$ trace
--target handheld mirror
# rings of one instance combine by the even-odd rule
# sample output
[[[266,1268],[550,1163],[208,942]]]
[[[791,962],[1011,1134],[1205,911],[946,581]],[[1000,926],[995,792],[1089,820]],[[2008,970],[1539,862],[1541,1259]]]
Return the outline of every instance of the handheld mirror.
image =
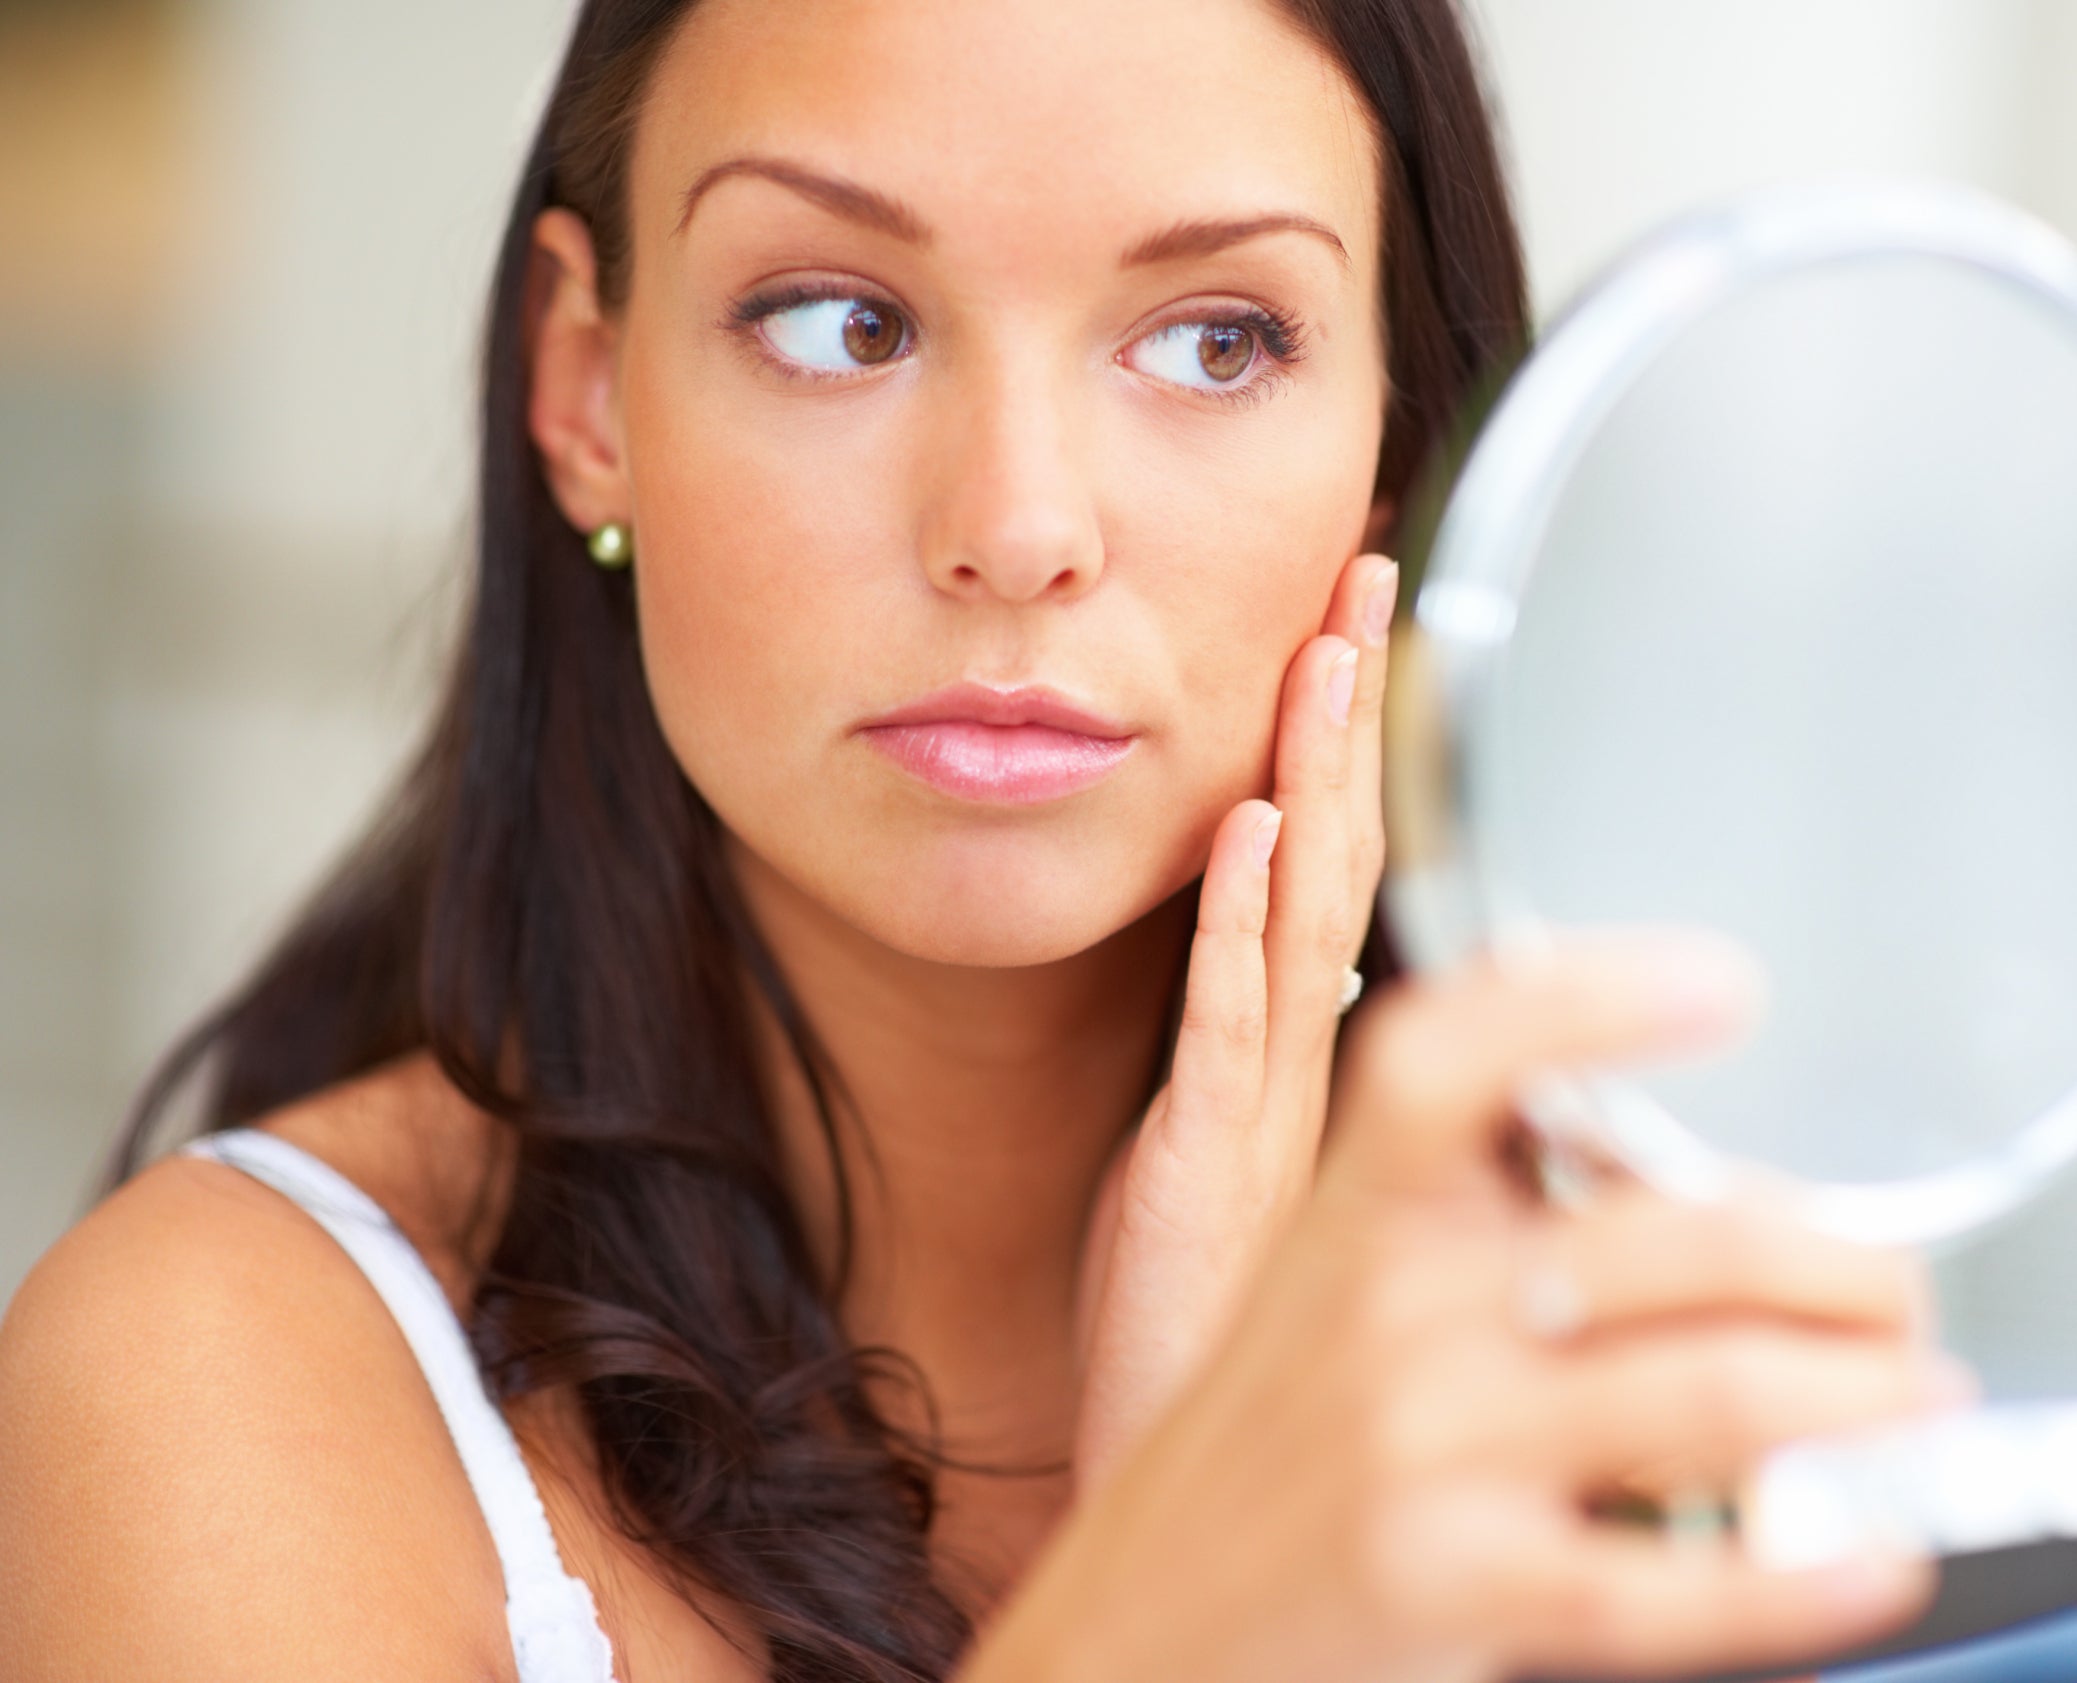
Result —
[[[1755,1166],[1787,1178],[1816,1224],[1873,1243],[1953,1242],[2010,1212],[2077,1156],[2077,249],[2015,210],[1961,189],[1865,182],[1773,189],[1680,224],[1623,263],[1546,335],[1478,432],[1425,561],[1412,557],[1388,700],[1386,914],[1416,968],[1450,964],[1478,944],[1519,951],[1552,925],[1701,922],[1743,939],[1767,966],[1771,1005],[1752,1039],[1717,1060],[1621,1077],[1573,1076],[1524,1098],[1528,1118],[1551,1136],[1583,1133],[1652,1184],[1705,1198]]]

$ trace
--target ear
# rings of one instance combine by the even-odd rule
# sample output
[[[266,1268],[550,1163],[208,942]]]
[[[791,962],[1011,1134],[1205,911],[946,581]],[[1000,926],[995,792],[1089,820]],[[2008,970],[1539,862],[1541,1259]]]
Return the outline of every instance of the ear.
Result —
[[[1397,498],[1381,498],[1373,504],[1364,528],[1363,547],[1365,552],[1386,553],[1399,517],[1400,504]]]
[[[588,533],[611,521],[627,521],[632,513],[618,403],[619,324],[608,317],[599,301],[594,247],[587,224],[570,210],[556,209],[543,213],[535,224],[529,283],[529,432],[541,455],[549,486],[564,515],[578,531]]]

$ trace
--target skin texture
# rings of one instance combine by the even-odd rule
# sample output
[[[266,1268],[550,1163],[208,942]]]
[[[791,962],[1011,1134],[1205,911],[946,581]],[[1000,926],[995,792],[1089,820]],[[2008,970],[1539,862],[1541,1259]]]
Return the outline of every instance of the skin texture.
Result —
[[[752,910],[851,1088],[860,1249],[846,1325],[924,1369],[955,1457],[1067,1463],[1043,1478],[946,1474],[933,1548],[983,1627],[960,1682],[1478,1680],[1572,1669],[1630,1675],[1796,1657],[1894,1625],[1926,1594],[1922,1562],[1774,1578],[1727,1551],[1674,1552],[1591,1521],[1586,1499],[1611,1487],[1726,1481],[1768,1444],[1958,1401],[1968,1384],[1933,1358],[1917,1264],[1793,1231],[1767,1209],[1677,1210],[1624,1187],[1580,1213],[1538,1207],[1502,1163],[1512,1092],[1540,1069],[1629,1062],[1721,1041],[1756,1009],[1751,969],[1718,941],[1580,937],[1525,970],[1485,961],[1335,1014],[1384,859],[1377,780],[1393,569],[1365,549],[1371,476],[1390,410],[1376,305],[1380,207],[1372,132],[1336,67],[1261,0],[706,0],[659,64],[632,158],[633,273],[624,306],[603,306],[584,224],[558,211],[538,227],[530,424],[572,524],[629,523],[646,673],[672,749],[722,817]],[[323,1233],[265,1189],[214,1165],[171,1161],[148,1170],[61,1241],[16,1297],[0,1339],[0,1680],[512,1677],[487,1535],[394,1325]],[[496,1137],[415,1058],[266,1120],[377,1196],[464,1305],[497,1224]],[[853,734],[859,721],[959,679],[1051,685],[1139,733],[1120,772],[1074,797],[1014,810],[956,802],[906,777]],[[617,1537],[561,1397],[542,1394],[516,1420],[567,1562],[592,1584],[627,1678],[716,1683],[760,1674],[729,1608],[691,1603]],[[910,322],[910,355],[832,380],[791,377],[731,308],[783,277],[857,288]],[[1304,355],[1242,403],[1190,389],[1163,333],[1252,305],[1295,319]],[[781,1139],[811,1240],[828,1255],[835,1207],[802,1084],[765,1024]],[[1124,260],[1182,224],[1278,214],[1317,222],[1150,262]],[[1557,1338],[1523,1323],[1517,1283],[1529,1262],[1569,1271],[1582,1315]],[[904,206],[871,228],[797,186],[805,168]],[[1142,1116],[1171,982],[1189,981],[1171,1079]],[[748,156],[786,160],[796,186],[735,168]],[[464,1218],[489,1173],[489,1221]]]
[[[699,9],[665,56],[633,159],[634,268],[624,310],[599,307],[587,232],[567,214],[544,219],[535,432],[572,522],[632,525],[643,650],[660,719],[683,766],[726,822],[757,916],[848,1079],[886,1175],[867,1195],[850,1325],[921,1360],[963,1454],[1056,1462],[1069,1452],[1077,1391],[1072,1318],[1090,1319],[1080,1251],[1097,1185],[1153,1067],[1162,1005],[1190,934],[1185,890],[1239,803],[1279,793],[1278,723],[1287,687],[1308,725],[1284,735],[1294,869],[1274,925],[1294,1032],[1280,1054],[1280,1160],[1308,1164],[1322,1112],[1340,967],[1354,958],[1380,858],[1375,737],[1384,652],[1366,644],[1355,784],[1313,796],[1320,774],[1347,784],[1348,750],[1327,762],[1326,667],[1354,651],[1382,559],[1359,561],[1387,398],[1378,299],[1379,184],[1367,113],[1336,67],[1265,4],[881,5],[841,0],[774,9],[722,0]],[[989,809],[939,795],[880,758],[853,727],[958,679],[1048,686],[1140,733],[1127,766],[1095,790],[1033,808]],[[731,305],[779,282],[830,282],[900,306],[916,330],[912,355],[835,380],[786,374],[762,337],[726,326]],[[1149,334],[1255,306],[1293,320],[1298,355],[1213,394],[1156,377]],[[687,188],[744,157],[779,160],[897,200],[918,238],[859,224],[808,194],[749,171],[711,181],[686,220]],[[1020,1559],[1068,1495],[1061,1479],[990,1492],[1013,1537],[977,1546],[998,1567]],[[802,1089],[781,1077],[802,1200],[825,1247],[836,1217]],[[1315,222],[1153,262],[1124,260],[1177,227],[1281,215]],[[1251,1246],[1298,1187],[1292,1171],[1270,1206],[1189,1227],[1190,1238]]]
[[[1384,405],[1382,348],[1375,329],[1377,198],[1354,101],[1317,56],[1259,5],[1227,5],[1215,29],[1186,5],[1136,6],[1093,58],[1084,7],[819,4],[785,10],[727,1],[696,13],[659,72],[700,92],[657,109],[635,153],[636,273],[620,339],[619,412],[651,690],[677,756],[740,841],[796,893],[903,958],[968,969],[1029,969],[1075,958],[1161,905],[1201,871],[1215,823],[1242,797],[1268,793],[1276,699],[1289,658],[1319,629],[1337,577],[1360,546]],[[1039,812],[987,817],[914,786],[849,734],[859,720],[965,677],[1050,684],[1145,733],[1127,771],[1098,790]],[[926,342],[875,377],[808,384],[759,365],[750,341],[714,329],[732,298],[778,274],[858,276],[907,304]],[[1190,300],[1270,302],[1306,323],[1309,354],[1275,389],[1243,408],[1157,386],[1117,363],[1117,351]],[[713,186],[680,236],[665,228],[685,182],[752,147],[818,166],[904,201],[934,233],[926,249],[852,226],[772,183],[742,176]],[[1304,233],[1267,234],[1213,258],[1121,269],[1120,255],[1177,222],[1269,212],[1306,212],[1338,230],[1349,259]],[[778,107],[800,114],[760,145]],[[1210,93],[1247,81],[1245,105]],[[1172,69],[1187,37],[1191,77]],[[918,83],[945,90],[919,107]]]

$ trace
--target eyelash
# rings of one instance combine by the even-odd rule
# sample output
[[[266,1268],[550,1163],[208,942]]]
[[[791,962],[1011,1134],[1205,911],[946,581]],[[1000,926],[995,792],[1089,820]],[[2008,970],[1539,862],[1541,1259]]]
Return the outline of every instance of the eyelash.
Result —
[[[1176,327],[1237,328],[1252,332],[1259,348],[1258,364],[1270,365],[1239,386],[1222,389],[1194,389],[1193,395],[1235,407],[1252,406],[1277,389],[1307,353],[1303,326],[1294,315],[1271,306],[1258,304],[1242,309],[1202,315],[1182,314],[1151,328],[1133,341],[1133,346]],[[919,335],[909,314],[885,296],[855,285],[801,282],[750,295],[731,303],[721,326],[751,348],[767,364],[788,377],[820,383],[853,379],[855,375],[807,367],[774,352],[760,331],[763,321],[787,311],[817,303],[857,301],[892,311],[909,324],[910,340],[892,360],[907,360]]]

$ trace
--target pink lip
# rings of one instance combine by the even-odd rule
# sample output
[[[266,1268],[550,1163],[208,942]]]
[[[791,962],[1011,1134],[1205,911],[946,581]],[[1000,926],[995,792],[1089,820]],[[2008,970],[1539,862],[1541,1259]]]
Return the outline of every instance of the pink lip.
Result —
[[[977,802],[1024,805],[1060,798],[1099,783],[1130,755],[1138,737],[1129,728],[1071,706],[1053,693],[1035,687],[1004,692],[962,683],[858,727],[862,736],[895,764],[947,795]]]

